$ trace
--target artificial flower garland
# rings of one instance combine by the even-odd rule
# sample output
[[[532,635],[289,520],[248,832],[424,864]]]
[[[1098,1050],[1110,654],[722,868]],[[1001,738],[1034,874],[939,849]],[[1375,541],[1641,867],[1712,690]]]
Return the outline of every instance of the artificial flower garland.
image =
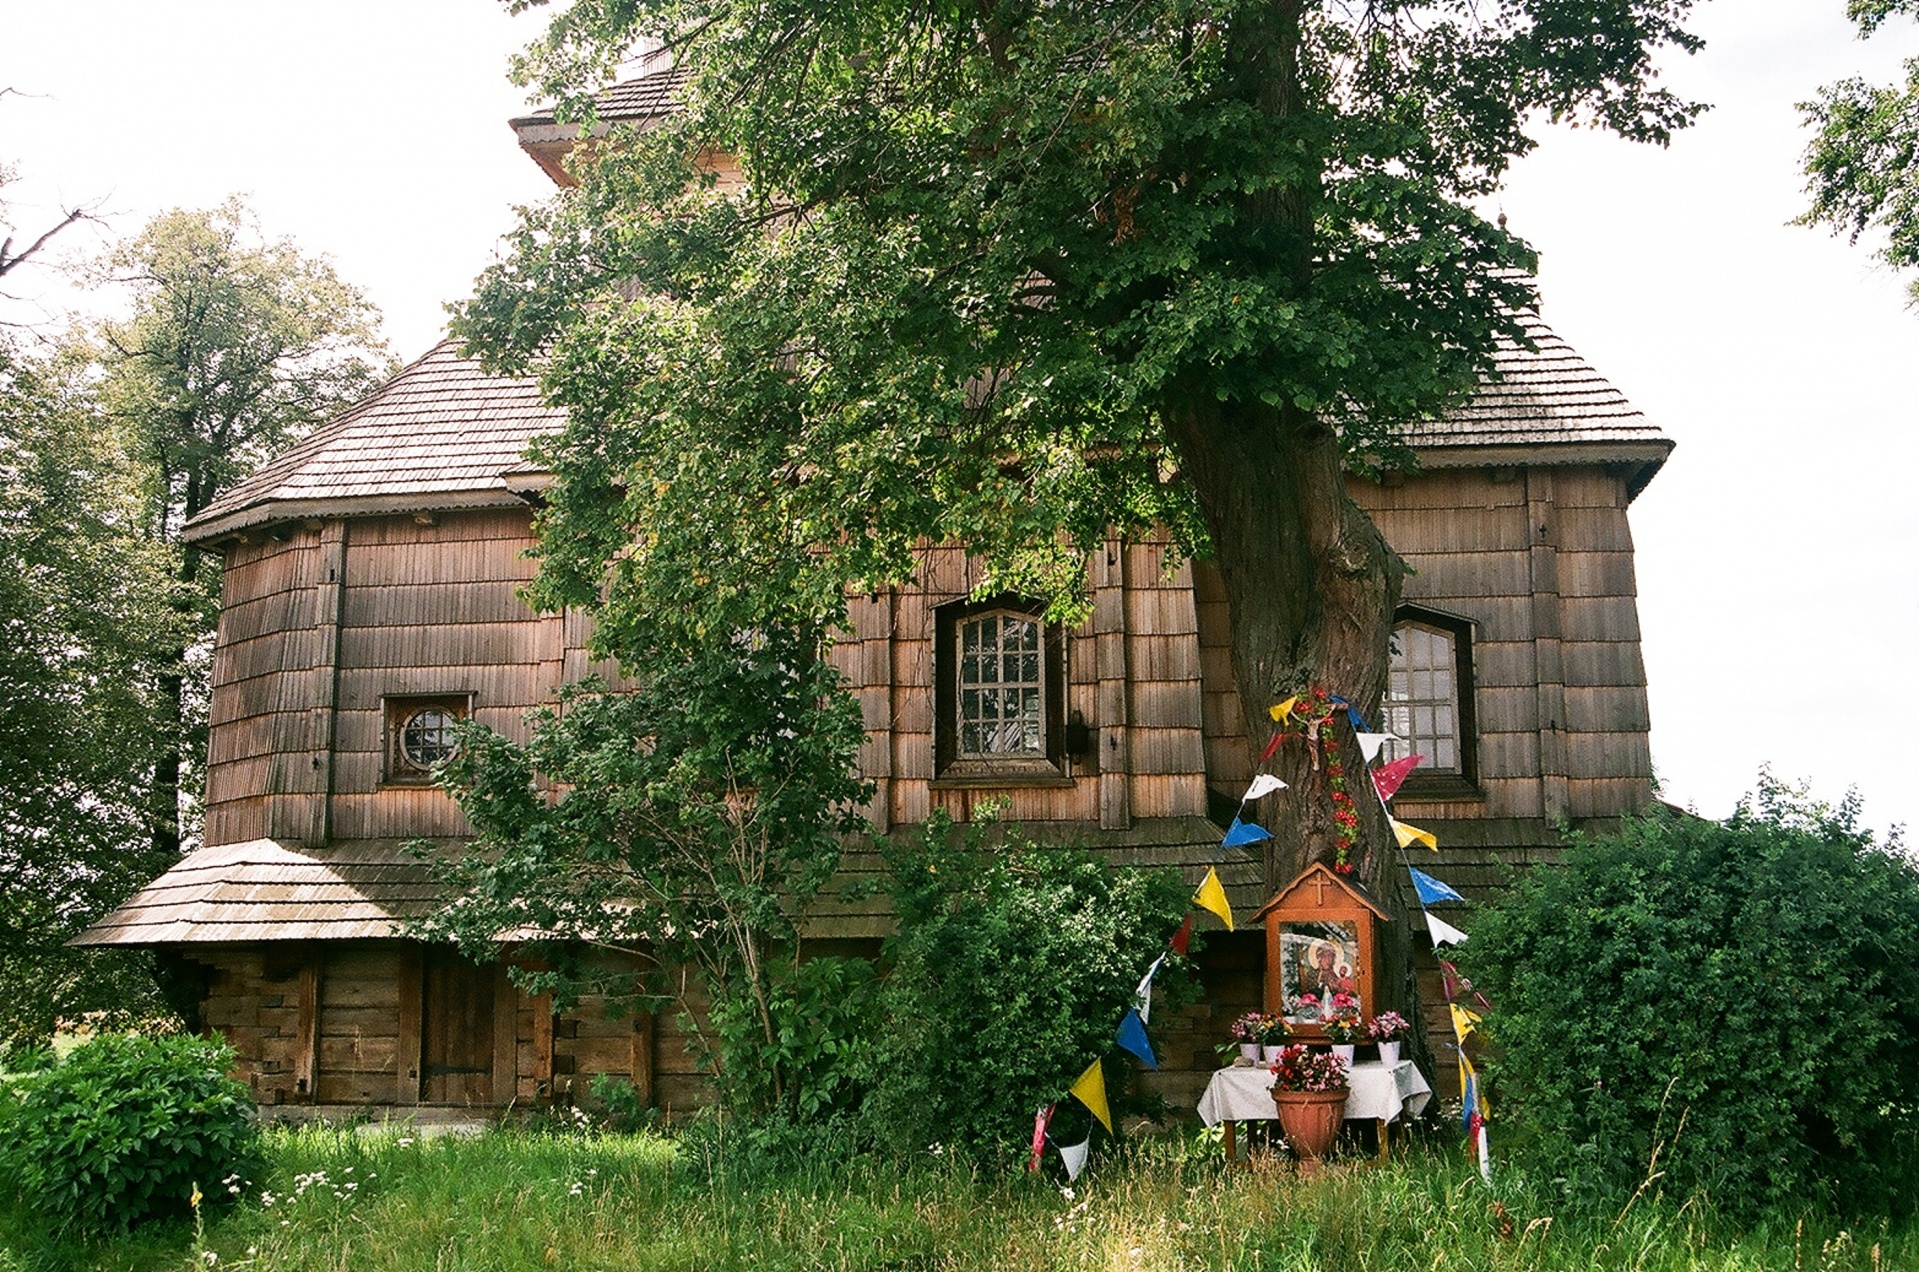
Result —
[[[1312,766],[1316,771],[1321,769],[1321,739],[1332,719],[1345,706],[1323,688],[1315,686],[1305,693],[1275,707],[1273,715],[1281,734],[1286,733],[1290,723],[1295,722],[1306,742]],[[1354,869],[1350,853],[1357,840],[1359,820],[1356,805],[1347,790],[1346,769],[1337,743],[1326,749],[1323,768],[1333,808],[1336,842],[1334,870],[1341,875],[1351,875]]]

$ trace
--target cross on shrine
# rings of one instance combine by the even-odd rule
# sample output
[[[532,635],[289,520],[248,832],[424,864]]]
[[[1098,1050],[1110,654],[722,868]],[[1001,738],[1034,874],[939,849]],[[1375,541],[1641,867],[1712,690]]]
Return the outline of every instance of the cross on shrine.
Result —
[[[1322,875],[1315,875],[1311,882],[1316,891],[1315,902],[1317,906],[1323,907],[1325,902],[1325,892],[1328,886],[1328,880]]]

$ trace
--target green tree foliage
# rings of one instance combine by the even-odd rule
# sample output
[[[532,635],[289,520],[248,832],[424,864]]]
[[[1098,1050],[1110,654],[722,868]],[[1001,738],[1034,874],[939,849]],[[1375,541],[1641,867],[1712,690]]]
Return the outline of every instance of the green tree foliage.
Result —
[[[161,599],[167,594],[170,556],[140,533],[142,504],[137,471],[93,396],[81,368],[70,361],[27,358],[0,344],[0,703],[0,953],[0,1043],[47,1039],[60,1015],[111,1010],[142,1012],[156,1006],[150,979],[131,967],[131,956],[87,955],[64,949],[64,941],[169,863],[150,851],[146,805],[157,738],[151,673],[161,652],[187,635]]]
[[[1494,1103],[1506,1144],[1522,1147],[1542,1178],[1558,1178],[1574,1196],[1619,1205],[1648,1177],[1671,1198],[1703,1193],[1731,1214],[1826,1201],[1844,1211],[1911,1206],[1919,1097],[1919,872],[1896,844],[1881,848],[1856,822],[1856,800],[1823,806],[1763,775],[1758,793],[1722,823],[1662,812],[1627,823],[1617,835],[1576,844],[1562,869],[1540,870],[1480,917],[1461,959],[1492,999]]]
[[[677,116],[574,156],[577,185],[525,214],[510,259],[488,271],[455,328],[492,363],[537,371],[571,426],[545,453],[558,478],[543,526],[542,603],[597,606],[605,647],[627,656],[666,633],[748,626],[767,603],[831,625],[846,592],[909,580],[921,541],[963,541],[987,564],[980,588],[1043,595],[1065,616],[1085,605],[1086,555],[1108,532],[1170,526],[1186,550],[1213,554],[1225,579],[1243,711],[1259,736],[1270,701],[1315,682],[1377,706],[1400,567],[1343,487],[1348,466],[1404,459],[1399,430],[1467,395],[1529,298],[1529,250],[1473,209],[1531,144],[1529,121],[1565,118],[1660,142],[1695,111],[1650,81],[1656,51],[1697,46],[1681,26],[1691,0],[1450,0],[1349,5],[1300,0],[932,4],[575,0],[520,67],[577,119],[641,34],[663,36],[691,78]],[[1324,801],[1297,799],[1277,843],[1332,842]],[[740,181],[718,181],[713,155],[737,157]]]
[[[1853,243],[1870,231],[1885,235],[1875,254],[1894,269],[1907,270],[1919,265],[1919,57],[1905,61],[1906,82],[1881,87],[1856,76],[1822,88],[1817,99],[1799,105],[1807,125],[1816,131],[1802,159],[1813,204],[1797,223],[1847,234]],[[1848,11],[1866,37],[1895,16],[1919,14],[1919,0],[1849,0]],[[1919,301],[1919,280],[1909,286],[1914,299]]]
[[[224,1042],[191,1037],[106,1034],[81,1045],[59,1063],[16,1079],[0,1099],[0,1172],[15,1197],[59,1228],[88,1234],[127,1229],[153,1218],[187,1214],[197,1192],[221,1202],[255,1163],[258,1133],[247,1085],[229,1076],[236,1055]]]
[[[1004,1162],[1026,1148],[1035,1107],[1057,1099],[1093,1059],[1106,1055],[1109,1089],[1116,1102],[1123,1092],[1121,1078],[1136,1062],[1114,1049],[1115,1029],[1151,959],[1161,952],[1190,905],[1190,887],[1173,871],[1118,869],[1082,850],[1039,846],[1015,833],[977,824],[958,836],[948,819],[936,815],[917,837],[892,841],[884,848],[899,930],[886,941],[875,1086],[867,1106],[867,1122],[879,1139],[907,1152],[938,1143]],[[1155,984],[1176,997],[1182,988],[1184,964],[1175,957]],[[1071,1109],[1061,1115],[1061,1128],[1079,1121]]]
[[[143,487],[145,535],[154,542],[176,544],[180,526],[211,503],[217,494],[298,435],[367,393],[392,367],[377,334],[377,311],[324,260],[303,255],[289,240],[265,240],[242,202],[230,200],[215,210],[164,213],[96,265],[94,279],[124,290],[132,316],[99,324],[94,341],[104,406],[121,427]],[[164,744],[154,760],[149,808],[151,841],[157,854],[169,855],[191,838],[195,777],[189,763],[204,751],[205,656],[218,602],[218,570],[199,552],[176,546],[168,604],[186,620],[191,635],[166,652],[158,677]]]
[[[632,998],[633,983],[608,985],[569,952],[568,939],[625,950],[662,968],[651,994],[683,993],[682,967],[702,973],[694,988],[713,1002],[711,1051],[722,1095],[741,1113],[815,1115],[841,1104],[840,1059],[818,1050],[817,1038],[858,1032],[829,1025],[859,991],[824,967],[800,970],[796,919],[832,874],[840,858],[840,837],[860,825],[852,810],[868,793],[850,772],[863,735],[857,705],[838,691],[838,676],[817,656],[818,632],[768,627],[643,663],[647,674],[631,692],[605,692],[596,682],[567,688],[560,710],[535,713],[527,746],[475,725],[462,730],[460,751],[440,772],[474,825],[478,842],[447,858],[442,870],[463,901],[419,925],[422,935],[455,939],[480,959],[495,957],[501,932],[543,934],[553,945],[529,944],[551,967],[533,982],[569,995],[590,988]]]

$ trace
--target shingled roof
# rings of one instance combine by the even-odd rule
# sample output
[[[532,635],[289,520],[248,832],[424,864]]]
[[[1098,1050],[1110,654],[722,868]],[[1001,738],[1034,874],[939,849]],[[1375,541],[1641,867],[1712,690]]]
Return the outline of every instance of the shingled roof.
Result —
[[[445,900],[426,865],[404,852],[397,842],[359,841],[316,852],[300,851],[265,839],[197,849],[70,943],[77,946],[142,946],[231,941],[376,938],[396,935],[398,920],[424,913]]]
[[[563,412],[544,405],[535,381],[487,375],[476,361],[458,355],[456,343],[448,339],[408,366],[378,390],[221,495],[187,526],[186,539],[203,543],[257,524],[308,516],[514,505],[528,468],[523,452],[534,437],[560,428]]]

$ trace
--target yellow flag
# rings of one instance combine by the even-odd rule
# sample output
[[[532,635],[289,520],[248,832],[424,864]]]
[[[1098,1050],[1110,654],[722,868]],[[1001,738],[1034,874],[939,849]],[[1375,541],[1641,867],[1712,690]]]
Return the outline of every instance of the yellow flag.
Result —
[[[1272,720],[1277,723],[1283,720],[1292,710],[1298,700],[1297,695],[1269,708],[1269,714]]]
[[[1070,1089],[1070,1093],[1088,1108],[1111,1133],[1113,1128],[1106,1092],[1101,1063],[1097,1058],[1080,1076]]]
[[[1449,1004],[1456,1036],[1462,1044],[1468,1035],[1474,1032],[1474,1028],[1482,1019],[1479,1015],[1454,1003]]]
[[[1393,819],[1389,819],[1400,847],[1405,849],[1415,843],[1421,843],[1436,851],[1438,847],[1436,838],[1432,833]]]
[[[1229,902],[1215,869],[1209,869],[1208,874],[1199,886],[1194,897],[1195,904],[1219,916],[1226,924],[1230,932],[1234,929],[1234,922]]]

